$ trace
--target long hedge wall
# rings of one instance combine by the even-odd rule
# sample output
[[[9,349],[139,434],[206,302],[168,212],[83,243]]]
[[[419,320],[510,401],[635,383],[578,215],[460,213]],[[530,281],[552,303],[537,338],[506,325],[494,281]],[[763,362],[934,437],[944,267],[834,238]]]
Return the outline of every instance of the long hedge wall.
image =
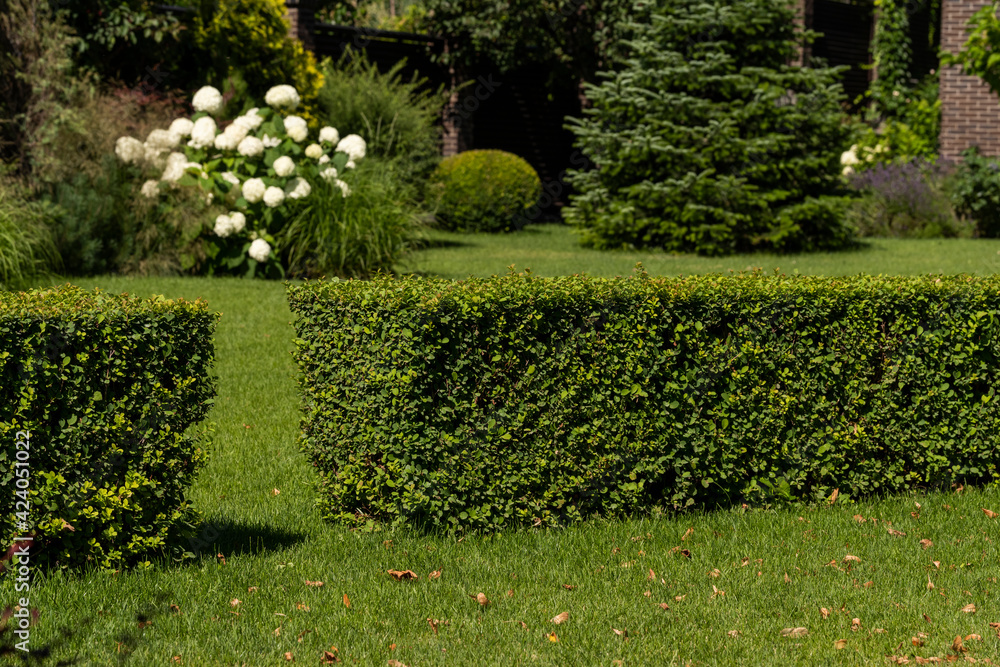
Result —
[[[31,564],[39,565],[115,567],[143,562],[156,554],[168,554],[197,518],[183,495],[207,457],[208,429],[200,425],[216,396],[213,337],[218,318],[203,301],[148,299],[88,291],[68,286],[22,293],[0,293],[0,535],[5,551],[17,537],[32,537]]]
[[[296,325],[303,408],[301,446],[319,471],[323,515],[352,523],[387,522],[460,530],[571,523],[592,515],[619,516],[648,510],[824,498],[838,488],[840,498],[1000,479],[1000,409],[996,393],[1000,380],[1000,278],[770,277],[758,274],[656,280],[643,274],[625,279],[505,277],[457,282],[418,279],[317,282],[288,288]]]

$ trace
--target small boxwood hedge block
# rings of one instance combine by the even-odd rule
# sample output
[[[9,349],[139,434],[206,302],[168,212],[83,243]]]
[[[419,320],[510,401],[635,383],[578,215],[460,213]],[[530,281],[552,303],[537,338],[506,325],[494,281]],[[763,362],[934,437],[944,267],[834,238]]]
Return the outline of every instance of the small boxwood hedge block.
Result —
[[[203,301],[148,299],[85,291],[70,285],[24,293],[0,293],[0,473],[5,491],[0,497],[0,539],[8,546],[16,536],[34,535],[32,563],[74,567],[89,564],[106,569],[136,563],[168,549],[196,518],[183,494],[207,458],[208,429],[196,426],[204,419],[216,394],[213,336],[218,318]]]
[[[996,394],[1000,379],[1000,278],[830,278],[747,275],[657,279],[642,275],[626,279],[504,277],[460,282],[414,279],[308,283],[288,290],[298,334],[297,353],[304,404],[301,445],[321,474],[321,503],[326,517],[354,523],[387,522],[459,529],[572,523],[590,515],[617,516],[648,510],[824,498],[837,488],[841,499],[963,482],[984,483],[1000,479],[1000,411]]]

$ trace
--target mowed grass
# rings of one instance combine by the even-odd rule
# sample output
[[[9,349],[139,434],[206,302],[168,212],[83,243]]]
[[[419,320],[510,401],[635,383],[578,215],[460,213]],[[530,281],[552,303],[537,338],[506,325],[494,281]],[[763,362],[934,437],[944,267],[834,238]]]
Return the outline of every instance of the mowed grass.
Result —
[[[395,268],[399,272],[455,279],[507,274],[510,264],[519,272],[527,268],[540,277],[581,273],[604,277],[631,275],[637,261],[651,274],[669,276],[735,272],[758,268],[770,273],[776,269],[785,274],[850,275],[861,273],[890,275],[953,274],[966,273],[980,275],[1000,273],[1000,239],[868,239],[862,248],[852,251],[791,255],[757,254],[715,258],[650,251],[600,251],[581,247],[572,228],[562,225],[528,225],[520,232],[509,234],[466,234],[431,230],[424,248],[413,253]]]
[[[997,662],[1000,640],[990,624],[1000,622],[1000,522],[980,509],[1000,510],[1000,489],[924,494],[860,504],[774,510],[756,508],[619,522],[596,522],[564,530],[537,530],[462,539],[396,530],[362,533],[321,522],[314,507],[314,471],[297,449],[298,407],[290,316],[282,284],[224,279],[101,279],[75,281],[83,287],[138,294],[205,299],[223,314],[216,339],[219,398],[210,418],[217,428],[211,461],[190,493],[206,520],[197,560],[182,564],[158,563],[148,571],[37,574],[29,597],[41,615],[31,634],[32,658],[13,651],[10,630],[2,634],[2,664],[120,665],[251,665],[317,664],[329,650],[346,664],[387,665],[391,659],[406,665],[794,665],[883,663],[888,656],[948,657],[958,635],[969,657]],[[415,571],[416,581],[395,581],[386,570]],[[807,628],[804,638],[782,637],[782,628]],[[2,602],[11,605],[17,598],[7,584]],[[550,620],[565,611],[569,619],[557,625]],[[483,607],[475,599],[480,592],[490,601]]]

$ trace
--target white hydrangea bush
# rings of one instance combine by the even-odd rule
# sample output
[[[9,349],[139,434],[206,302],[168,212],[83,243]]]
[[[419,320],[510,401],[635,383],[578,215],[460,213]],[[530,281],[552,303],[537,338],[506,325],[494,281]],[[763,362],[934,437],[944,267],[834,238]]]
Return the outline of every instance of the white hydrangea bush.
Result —
[[[355,134],[342,137],[335,128],[326,126],[311,137],[307,121],[293,113],[302,100],[292,85],[272,86],[263,99],[268,106],[251,108],[229,122],[222,117],[226,99],[215,87],[203,86],[192,98],[193,116],[174,120],[167,129],[154,129],[144,141],[130,137],[120,137],[114,150],[121,161],[141,167],[149,178],[141,184],[141,195],[154,200],[179,187],[197,187],[204,191],[204,199],[224,206],[228,210],[206,225],[203,233],[211,266],[207,272],[243,273],[247,275],[285,275],[277,260],[280,253],[274,238],[309,199],[318,196],[317,185],[336,185],[320,189],[327,196],[351,196],[346,174],[366,155],[367,145],[363,138]]]

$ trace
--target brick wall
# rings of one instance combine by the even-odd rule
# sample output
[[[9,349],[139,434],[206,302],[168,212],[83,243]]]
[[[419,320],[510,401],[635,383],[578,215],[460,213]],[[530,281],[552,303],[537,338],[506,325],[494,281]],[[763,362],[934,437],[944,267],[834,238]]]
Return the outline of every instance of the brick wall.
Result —
[[[963,75],[958,67],[942,68],[940,75],[940,96],[942,108],[940,147],[941,156],[948,159],[957,159],[962,150],[977,144],[985,155],[1000,156],[1000,101],[978,77]],[[956,53],[966,41],[965,25],[973,13],[990,2],[986,0],[943,0],[941,46],[942,50]]]
[[[312,31],[312,26],[315,20],[315,0],[285,0],[286,14],[290,24],[290,34],[301,41],[307,50],[314,51],[315,47]]]

